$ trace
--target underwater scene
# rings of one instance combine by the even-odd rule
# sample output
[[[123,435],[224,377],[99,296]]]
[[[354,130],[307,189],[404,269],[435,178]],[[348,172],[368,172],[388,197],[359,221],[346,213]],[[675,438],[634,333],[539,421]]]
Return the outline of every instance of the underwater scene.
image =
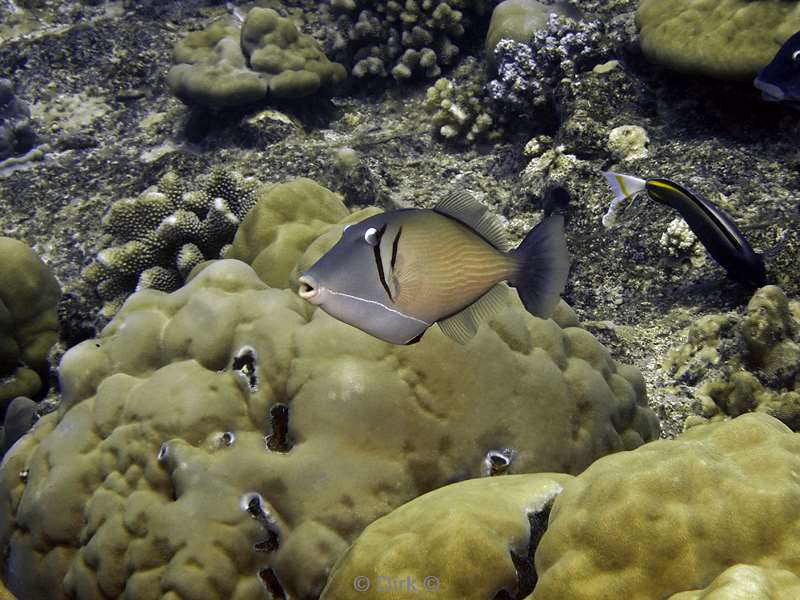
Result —
[[[800,0],[0,0],[0,600],[800,600]]]

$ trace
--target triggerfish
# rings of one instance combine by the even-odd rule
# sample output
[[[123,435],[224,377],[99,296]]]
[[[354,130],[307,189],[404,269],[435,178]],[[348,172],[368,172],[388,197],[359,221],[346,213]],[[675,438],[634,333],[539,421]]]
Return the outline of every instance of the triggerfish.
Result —
[[[800,30],[786,41],[769,64],[759,71],[754,81],[754,86],[762,91],[762,98],[767,101],[780,102],[785,102],[796,108],[800,108]]]
[[[551,215],[535,226],[515,249],[508,250],[504,227],[498,218],[463,190],[449,195],[432,209],[401,209],[373,216],[345,228],[340,240],[299,278],[299,295],[332,316],[385,341],[396,344],[410,344],[419,341],[427,329],[436,323],[447,336],[463,344],[476,333],[479,323],[503,305],[506,289],[502,282],[507,281],[515,287],[526,309],[536,316],[549,319],[566,284],[569,262],[562,215]]]
[[[643,192],[652,199],[676,210],[715,260],[724,268],[732,279],[751,286],[760,287],[766,284],[766,272],[762,255],[755,252],[743,235],[727,214],[707,199],[668,179],[658,178],[643,179],[605,171],[604,175],[615,194],[615,199],[603,220],[605,226],[609,225],[615,212],[619,209],[620,203]]]

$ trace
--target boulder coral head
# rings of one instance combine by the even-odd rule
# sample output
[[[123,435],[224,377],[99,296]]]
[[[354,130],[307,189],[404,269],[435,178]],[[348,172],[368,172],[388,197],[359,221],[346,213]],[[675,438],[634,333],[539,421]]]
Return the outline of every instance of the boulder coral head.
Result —
[[[640,29],[641,47],[644,54],[651,61],[678,71],[728,80],[751,80],[758,70],[768,64],[787,39],[800,29],[800,3],[783,0],[721,0],[712,2],[705,0],[641,0],[636,15],[636,20]]]
[[[347,76],[344,67],[329,60],[313,38],[298,31],[292,19],[281,17],[275,10],[256,7],[250,10],[240,28],[238,24],[224,20],[215,22],[202,31],[192,32],[176,44],[174,51],[175,66],[169,72],[167,82],[173,93],[186,104],[218,108],[251,104],[270,98],[287,99],[301,98],[327,92]]]
[[[45,416],[11,449],[0,469],[0,544],[6,557],[4,577],[20,599],[84,600],[106,597],[260,600],[272,597],[318,598],[332,566],[366,525],[416,496],[454,481],[482,476],[490,456],[505,455],[507,473],[550,471],[578,473],[603,454],[636,447],[658,435],[657,419],[647,407],[641,373],[614,363],[606,349],[585,330],[530,317],[519,304],[510,306],[481,328],[472,342],[462,347],[435,330],[415,347],[389,346],[312,308],[291,290],[268,288],[248,265],[235,259],[212,262],[173,294],[147,289],[132,295],[100,336],[69,349],[60,366],[62,401],[57,412]],[[575,316],[562,304],[559,320],[575,325]],[[311,254],[327,251],[312,244]]]

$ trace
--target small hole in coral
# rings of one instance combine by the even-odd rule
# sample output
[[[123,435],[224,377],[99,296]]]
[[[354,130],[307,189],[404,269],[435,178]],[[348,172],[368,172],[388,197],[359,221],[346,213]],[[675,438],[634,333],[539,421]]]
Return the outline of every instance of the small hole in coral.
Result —
[[[270,410],[270,417],[272,432],[266,436],[266,444],[268,449],[277,452],[288,452],[293,447],[289,434],[289,426],[288,422],[289,416],[289,407],[285,404],[279,403],[272,406]]]
[[[259,577],[267,590],[275,600],[286,600],[287,597],[284,590],[277,577],[272,569],[265,569],[259,572]]]

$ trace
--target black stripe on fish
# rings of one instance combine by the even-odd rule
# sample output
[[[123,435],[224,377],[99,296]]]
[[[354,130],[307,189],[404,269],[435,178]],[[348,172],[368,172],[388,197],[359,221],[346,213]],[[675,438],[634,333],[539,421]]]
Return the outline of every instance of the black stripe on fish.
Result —
[[[373,246],[373,250],[378,273],[379,279],[390,300],[394,301],[386,280],[381,257],[380,249],[382,237],[386,230],[387,225],[385,223],[376,233],[378,243]]]
[[[402,231],[402,227],[398,227],[397,233],[393,242],[392,250],[392,254],[390,264],[393,271],[395,266],[397,256],[398,246],[400,235]]]

